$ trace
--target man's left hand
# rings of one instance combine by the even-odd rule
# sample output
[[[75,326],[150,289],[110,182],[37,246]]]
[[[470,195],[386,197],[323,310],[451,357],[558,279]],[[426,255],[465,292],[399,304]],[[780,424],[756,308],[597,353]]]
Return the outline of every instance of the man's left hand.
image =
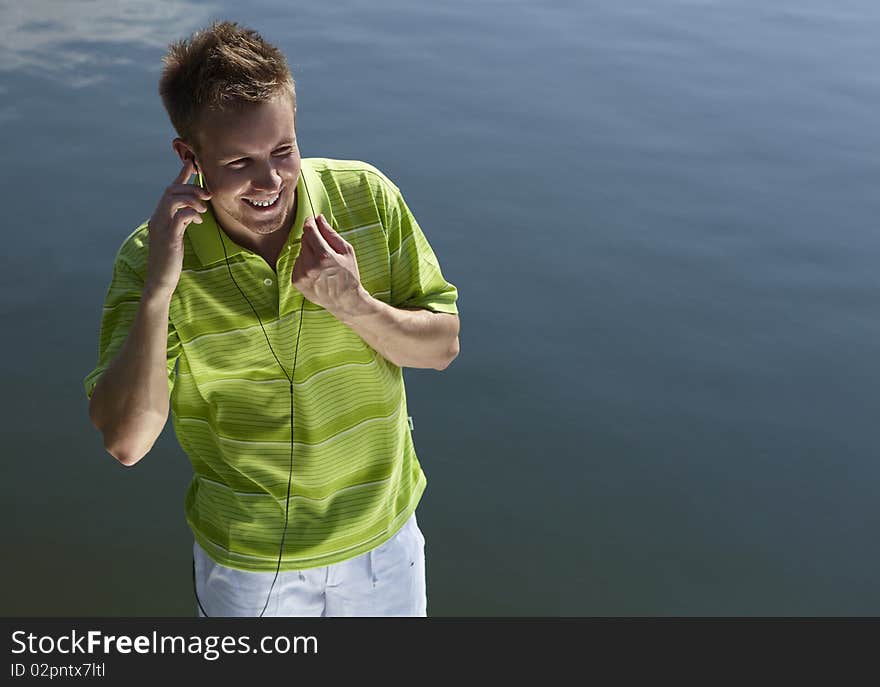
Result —
[[[367,293],[360,283],[359,270],[353,247],[337,233],[323,215],[318,215],[317,222],[312,217],[306,220],[301,241],[301,248],[292,273],[292,285],[310,301],[324,308],[340,320],[357,314],[362,310]]]

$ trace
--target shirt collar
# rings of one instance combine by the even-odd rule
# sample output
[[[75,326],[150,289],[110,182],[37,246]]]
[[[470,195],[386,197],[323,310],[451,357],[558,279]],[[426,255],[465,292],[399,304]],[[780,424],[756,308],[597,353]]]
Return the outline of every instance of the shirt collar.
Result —
[[[320,176],[313,168],[314,158],[301,159],[301,170],[296,189],[296,211],[292,226],[283,250],[288,250],[302,235],[304,223],[307,217],[312,217],[312,204],[316,215],[323,214],[332,224],[332,215],[330,202]],[[209,202],[208,211],[202,215],[202,224],[189,224],[186,232],[201,264],[206,266],[225,261],[227,256],[231,257],[240,253],[253,254],[250,250],[237,244],[219,227]]]

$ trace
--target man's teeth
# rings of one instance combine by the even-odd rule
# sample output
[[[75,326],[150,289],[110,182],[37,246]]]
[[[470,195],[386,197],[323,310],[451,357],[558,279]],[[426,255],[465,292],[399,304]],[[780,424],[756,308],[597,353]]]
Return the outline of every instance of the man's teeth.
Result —
[[[245,199],[254,206],[263,207],[267,207],[273,205],[277,201],[280,196],[280,192],[279,194],[275,196],[275,197],[265,201],[254,201],[249,199]]]

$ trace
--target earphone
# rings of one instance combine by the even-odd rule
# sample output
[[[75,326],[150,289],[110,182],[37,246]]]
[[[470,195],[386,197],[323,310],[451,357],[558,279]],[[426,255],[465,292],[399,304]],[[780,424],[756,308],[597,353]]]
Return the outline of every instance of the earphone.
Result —
[[[220,228],[218,223],[218,238],[223,249],[227,267],[230,277],[256,316],[270,350],[282,372],[289,382],[290,402],[290,467],[285,504],[285,521],[280,544],[278,560],[274,577],[268,593],[266,601],[259,617],[263,617],[279,574],[281,561],[283,556],[283,547],[289,520],[290,492],[292,480],[293,458],[294,414],[294,377],[299,344],[302,327],[305,297],[303,297],[299,314],[299,326],[297,336],[292,368],[289,376],[275,353],[261,319],[256,310],[241,288],[234,279]],[[193,589],[199,608],[205,617],[209,617],[201,603],[197,592],[195,570],[195,562],[193,557],[192,575],[193,579]],[[316,217],[309,192],[306,185],[305,176],[301,169],[300,173],[313,217]],[[193,157],[193,163],[198,175],[199,185],[207,190],[202,174]]]

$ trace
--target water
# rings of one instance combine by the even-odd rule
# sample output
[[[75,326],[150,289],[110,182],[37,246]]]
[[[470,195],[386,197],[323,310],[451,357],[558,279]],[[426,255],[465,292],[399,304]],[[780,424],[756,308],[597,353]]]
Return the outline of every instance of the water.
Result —
[[[878,216],[880,7],[868,0],[747,2],[656,0],[577,2],[336,2],[326,6],[271,2],[0,2],[0,105],[5,252],[1,279],[4,452],[2,488],[6,539],[2,610],[7,615],[195,615],[190,580],[191,539],[182,511],[190,467],[169,426],[147,458],[130,470],[114,462],[89,422],[81,379],[95,364],[100,308],[121,239],[146,218],[179,167],[169,145],[173,134],[156,92],[163,46],[215,18],[231,18],[257,29],[288,55],[297,83],[302,155],[367,160],[396,180],[460,295],[461,355],[447,371],[406,371],[416,447],[429,484],[417,514],[427,540],[428,612],[432,615],[872,615],[880,614],[876,440],[880,327],[874,307],[880,297]]]

